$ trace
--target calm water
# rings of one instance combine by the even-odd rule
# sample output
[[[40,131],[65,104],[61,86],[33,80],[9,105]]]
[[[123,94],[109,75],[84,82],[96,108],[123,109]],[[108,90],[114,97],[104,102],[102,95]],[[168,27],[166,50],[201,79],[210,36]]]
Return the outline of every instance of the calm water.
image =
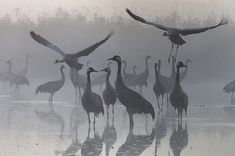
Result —
[[[184,87],[188,92],[190,99],[190,106],[187,119],[183,120],[183,124],[178,124],[177,120],[173,118],[169,118],[165,113],[160,114],[153,122],[149,117],[138,115],[134,117],[135,125],[133,129],[129,129],[129,120],[124,107],[120,104],[116,104],[115,109],[114,124],[112,121],[112,115],[111,111],[110,120],[106,122],[106,115],[97,119],[95,129],[92,123],[89,132],[87,117],[79,102],[62,98],[63,92],[58,94],[55,98],[54,107],[50,108],[47,101],[38,100],[38,98],[47,100],[48,96],[42,96],[36,97],[19,95],[16,97],[4,94],[0,95],[0,155],[11,156],[17,156],[21,155],[26,156],[58,156],[62,155],[67,156],[103,156],[107,155],[111,156],[115,155],[120,156],[135,156],[139,155],[144,156],[174,156],[196,156],[200,155],[209,156],[234,156],[235,152],[234,144],[235,140],[235,110],[228,109],[224,112],[224,107],[228,102],[227,96],[222,93],[213,92],[213,93],[205,91],[207,95],[203,94],[197,89],[194,91],[189,89],[193,85],[188,85]],[[155,100],[152,94],[145,89],[145,97],[152,102]],[[197,97],[203,96],[205,103],[202,103],[203,99]],[[213,90],[213,84],[209,89]],[[221,104],[222,98],[225,102]],[[213,94],[219,96],[212,96]]]

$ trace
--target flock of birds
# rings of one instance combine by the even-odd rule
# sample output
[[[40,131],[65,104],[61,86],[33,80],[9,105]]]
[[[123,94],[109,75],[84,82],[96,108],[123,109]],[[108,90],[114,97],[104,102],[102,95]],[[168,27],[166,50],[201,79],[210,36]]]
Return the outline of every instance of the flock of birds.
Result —
[[[100,40],[86,48],[75,53],[70,54],[66,53],[58,47],[40,35],[30,30],[30,35],[36,42],[53,50],[60,54],[63,58],[60,60],[55,60],[54,63],[66,63],[70,68],[70,80],[71,80],[76,92],[76,96],[80,99],[83,107],[87,114],[90,128],[90,114],[94,113],[93,123],[95,126],[95,119],[101,114],[105,114],[103,102],[106,107],[107,116],[109,119],[109,107],[112,106],[112,112],[114,115],[114,105],[118,102],[124,106],[129,116],[129,121],[130,127],[134,126],[133,114],[147,114],[151,116],[154,121],[155,117],[155,111],[154,107],[143,95],[143,87],[149,87],[148,80],[150,72],[148,61],[154,57],[147,55],[145,58],[145,70],[141,73],[136,73],[137,66],[133,65],[133,73],[127,73],[128,60],[123,60],[118,54],[106,60],[109,65],[103,69],[99,71],[89,66],[89,62],[87,62],[87,70],[86,75],[81,74],[80,72],[85,66],[78,61],[81,57],[90,55],[93,52],[99,47],[108,41],[115,32],[110,32],[105,38]],[[167,62],[172,64],[171,70],[171,74],[169,77],[161,74],[161,60],[159,60],[154,64],[155,82],[152,89],[156,97],[158,111],[162,113],[164,105],[164,99],[167,99],[178,113],[178,120],[182,122],[183,110],[187,116],[188,100],[188,96],[184,91],[181,85],[181,82],[187,74],[188,69],[187,68],[191,60],[187,59],[184,63],[177,60],[178,47],[186,43],[181,36],[199,33],[219,27],[228,23],[229,22],[223,19],[220,23],[214,26],[199,28],[182,29],[169,27],[148,21],[141,17],[136,15],[128,9],[126,9],[127,14],[135,20],[145,24],[154,26],[164,31],[163,36],[167,36],[172,45],[169,57]],[[27,79],[28,67],[28,61],[31,56],[27,56],[25,69],[18,73],[13,73],[12,68],[13,64],[10,60],[6,62],[8,65],[8,72],[2,74],[0,78],[4,81],[9,81],[11,86],[14,86],[17,92],[19,89],[20,85],[29,85],[29,80]],[[36,94],[41,93],[49,93],[49,102],[52,106],[54,94],[62,88],[65,82],[64,65],[60,66],[61,79],[44,83],[37,87]],[[116,71],[111,68],[112,63],[117,64],[116,79],[114,85],[110,80],[110,75]],[[235,92],[235,81],[232,82],[233,88],[230,83],[223,89],[227,92]],[[102,95],[95,93],[92,87],[95,85],[100,86],[100,90],[104,91]],[[102,72],[102,74],[94,78],[93,77],[93,73]],[[175,55],[172,55],[173,47],[176,46],[176,51]],[[106,87],[102,89],[104,85]]]

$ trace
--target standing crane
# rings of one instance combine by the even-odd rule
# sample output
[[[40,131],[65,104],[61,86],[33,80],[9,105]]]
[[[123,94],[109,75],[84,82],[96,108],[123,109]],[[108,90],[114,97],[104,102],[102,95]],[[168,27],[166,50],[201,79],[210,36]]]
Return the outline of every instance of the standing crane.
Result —
[[[184,62],[179,61],[177,64],[177,71],[176,78],[175,82],[174,87],[170,95],[170,101],[172,105],[176,110],[177,108],[178,114],[178,120],[180,119],[182,122],[182,113],[184,109],[185,111],[185,115],[187,115],[188,100],[188,96],[183,90],[180,84],[180,68],[184,67],[187,68],[187,66],[182,63]]]
[[[107,121],[109,117],[109,106],[112,105],[113,121],[114,119],[114,104],[115,104],[117,99],[114,87],[111,84],[109,78],[110,78],[111,70],[109,67],[104,68],[106,69],[100,70],[105,72],[107,73],[106,80],[106,87],[103,92],[103,99],[107,109]]]
[[[128,88],[123,81],[122,76],[121,70],[122,68],[122,61],[120,56],[116,55],[115,56],[107,60],[111,60],[116,62],[118,66],[116,82],[115,83],[115,89],[119,102],[125,106],[129,116],[130,122],[130,127],[132,127],[134,126],[133,115],[136,114],[151,114],[153,121],[155,117],[155,113],[153,107],[150,102],[149,103],[146,99],[136,92]]]
[[[93,72],[97,72],[96,70],[90,67],[87,70],[87,80],[85,90],[83,94],[81,99],[83,108],[84,108],[88,116],[89,128],[90,126],[90,121],[91,123],[90,117],[90,113],[94,113],[93,127],[94,126],[95,128],[95,117],[98,116],[100,115],[98,114],[104,114],[104,111],[102,99],[99,95],[93,92],[92,93],[91,85],[91,81],[90,74]]]
[[[60,69],[61,75],[61,79],[56,81],[50,81],[45,83],[41,85],[36,88],[36,92],[35,92],[36,94],[41,93],[46,93],[50,94],[49,100],[48,100],[51,105],[53,101],[53,97],[55,93],[55,92],[59,91],[63,86],[65,81],[65,76],[63,70],[65,68],[64,65],[61,65]]]

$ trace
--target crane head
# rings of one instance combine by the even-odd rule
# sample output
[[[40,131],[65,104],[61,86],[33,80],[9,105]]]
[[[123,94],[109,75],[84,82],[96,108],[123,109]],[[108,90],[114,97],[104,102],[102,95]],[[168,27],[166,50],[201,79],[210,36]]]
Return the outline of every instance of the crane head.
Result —
[[[90,66],[87,70],[87,73],[98,72],[98,71],[91,67]]]
[[[111,58],[107,59],[108,60],[116,61],[117,62],[121,62],[122,61],[120,56],[116,55]]]
[[[111,69],[108,67],[105,68],[100,71],[103,71],[109,73],[111,72]]]
[[[177,68],[179,68],[183,67],[187,68],[187,67],[183,62],[179,61],[177,63]]]

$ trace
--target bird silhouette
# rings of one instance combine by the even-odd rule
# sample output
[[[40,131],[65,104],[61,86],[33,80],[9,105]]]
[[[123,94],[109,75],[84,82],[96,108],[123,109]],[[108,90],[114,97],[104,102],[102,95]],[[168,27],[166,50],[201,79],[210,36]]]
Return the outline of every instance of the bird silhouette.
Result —
[[[93,124],[95,128],[95,117],[98,116],[100,115],[98,114],[104,114],[103,102],[101,97],[97,94],[93,92],[92,93],[91,85],[91,81],[90,74],[93,72],[97,72],[96,70],[90,67],[87,70],[87,80],[85,90],[83,94],[81,99],[83,108],[84,108],[88,116],[89,128],[90,126],[90,121],[91,123],[90,117],[90,113],[94,113],[94,119]]]
[[[35,94],[42,93],[46,93],[50,94],[49,100],[48,100],[51,105],[53,101],[53,97],[55,93],[55,92],[59,91],[63,86],[65,81],[65,76],[63,70],[65,68],[64,65],[61,65],[60,69],[61,75],[61,79],[56,81],[50,81],[43,84],[37,87],[36,90]]]
[[[172,45],[170,54],[168,58],[168,62],[170,61],[170,57],[172,53],[174,47],[176,44],[176,52],[175,57],[177,57],[177,54],[179,46],[180,46],[186,43],[186,41],[180,36],[182,35],[184,36],[193,34],[200,33],[204,32],[208,30],[214,29],[220,26],[224,25],[228,23],[228,20],[226,19],[222,19],[218,24],[214,26],[210,26],[201,28],[188,28],[182,29],[169,27],[159,24],[148,21],[143,18],[138,16],[133,13],[128,9],[126,9],[126,12],[134,19],[138,21],[146,24],[151,25],[164,31],[163,36],[167,36],[170,41],[171,41],[171,45]]]
[[[105,145],[105,152],[106,156],[110,156],[109,155],[110,150],[114,144],[117,140],[117,134],[113,121],[111,125],[109,123],[107,119],[106,124],[106,125],[104,129],[102,137]]]
[[[12,72],[12,67],[13,63],[9,60],[5,62],[8,63],[8,76],[7,76],[9,80],[11,85],[15,85],[15,92],[18,92],[19,91],[19,87],[22,85],[28,85],[29,87],[30,83],[29,85],[29,80],[27,78],[20,75]]]
[[[227,93],[231,93],[231,102],[232,104],[234,97],[233,99],[233,95],[235,91],[235,78],[234,80],[225,85],[225,87],[223,89],[224,92]]]
[[[99,136],[99,134],[95,132],[95,128],[94,131],[94,138],[90,138],[90,129],[88,129],[88,135],[86,139],[82,145],[81,152],[81,156],[99,156],[101,154],[103,146],[103,138]]]
[[[115,89],[119,102],[125,106],[129,116],[130,122],[130,127],[132,127],[134,126],[133,115],[136,114],[151,114],[153,121],[155,117],[155,113],[153,107],[150,102],[149,102],[139,94],[136,92],[130,89],[125,85],[123,81],[121,72],[122,66],[122,61],[120,56],[116,55],[115,56],[107,60],[111,60],[116,62],[118,66],[116,82],[115,83]]]
[[[31,55],[27,55],[26,58],[25,67],[19,72],[17,73],[20,75],[24,77],[26,77],[28,73],[29,64],[29,60],[31,57]]]
[[[129,130],[129,132],[125,142],[118,150],[116,154],[116,156],[138,156],[140,155],[153,143],[154,137],[155,132],[154,129],[152,131],[150,135],[134,135],[133,132],[133,127],[130,127]]]
[[[158,105],[158,109],[160,112],[160,110],[162,111],[163,107],[162,109],[163,105],[164,97],[165,93],[166,93],[164,84],[162,83],[159,77],[159,73],[158,73],[160,70],[160,68],[159,68],[157,63],[154,64],[155,70],[155,83],[153,87],[153,90],[155,94],[157,101]],[[162,101],[161,104],[161,108],[160,105],[159,98],[161,97]]]
[[[170,101],[172,105],[176,110],[177,108],[178,114],[178,120],[179,118],[182,122],[182,113],[184,109],[185,111],[186,116],[187,114],[188,100],[188,96],[183,90],[180,84],[180,68],[184,67],[187,68],[187,66],[183,64],[184,63],[179,61],[177,64],[177,71],[176,78],[175,82],[174,87],[170,95]]]
[[[149,71],[148,60],[152,58],[154,58],[148,55],[145,57],[145,68],[144,72],[140,73],[135,75],[135,80],[133,80],[137,83],[136,84],[139,88],[139,93],[141,93],[142,95],[143,87],[144,86],[148,87],[148,83],[147,81],[149,77]]]
[[[182,123],[178,123],[178,128],[176,129],[175,130],[170,137],[170,146],[174,155],[175,156],[180,156],[181,151],[188,145],[188,137],[187,124],[186,124],[184,129],[181,124]]]
[[[90,54],[97,48],[103,44],[112,36],[113,32],[110,33],[105,39],[101,40],[90,46],[76,53],[72,54],[67,54],[62,50],[53,44],[48,41],[44,38],[38,34],[37,35],[34,31],[30,31],[30,34],[33,39],[37,42],[47,47],[52,49],[57,52],[63,56],[63,59],[59,60],[56,60],[55,63],[59,63],[64,62],[73,69],[77,71],[81,70],[83,66],[82,64],[77,61],[77,59],[83,56],[88,56]]]
[[[114,87],[111,84],[109,78],[110,78],[111,70],[109,67],[104,68],[106,69],[100,70],[105,72],[107,73],[106,80],[106,87],[103,92],[103,99],[107,109],[107,121],[109,117],[109,106],[112,105],[113,118],[114,120],[114,104],[115,104],[117,99]]]

